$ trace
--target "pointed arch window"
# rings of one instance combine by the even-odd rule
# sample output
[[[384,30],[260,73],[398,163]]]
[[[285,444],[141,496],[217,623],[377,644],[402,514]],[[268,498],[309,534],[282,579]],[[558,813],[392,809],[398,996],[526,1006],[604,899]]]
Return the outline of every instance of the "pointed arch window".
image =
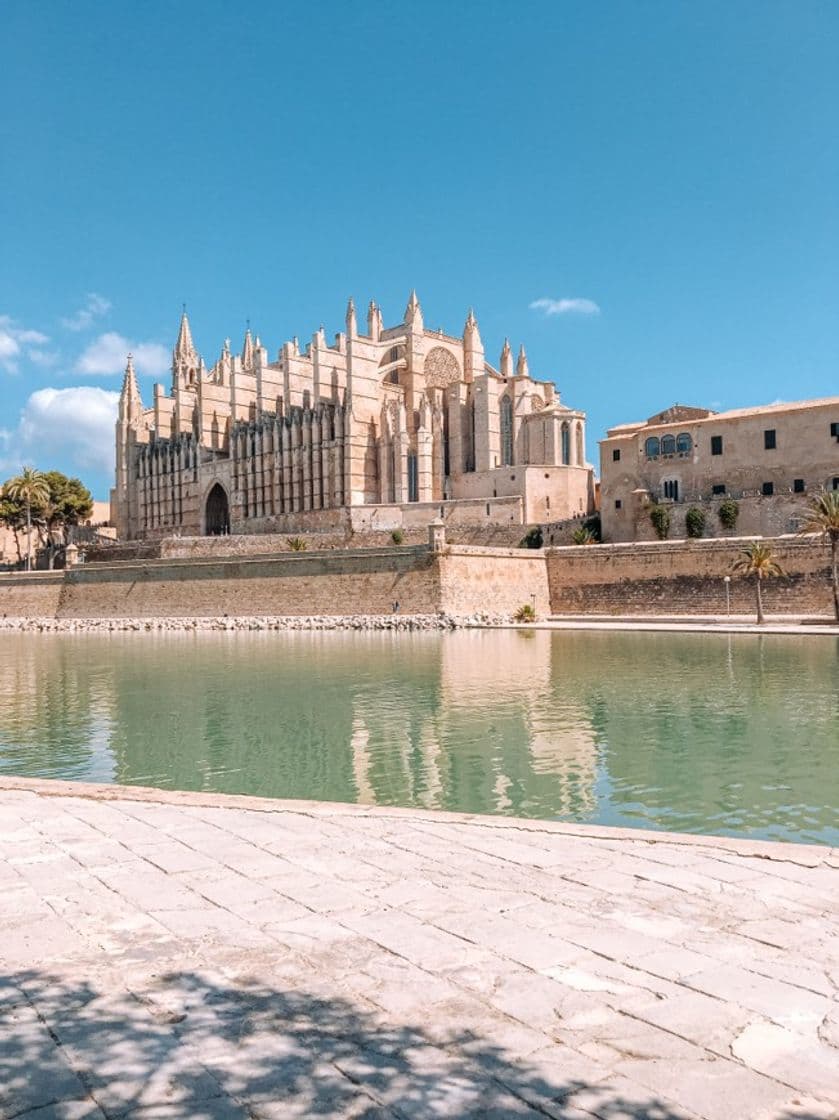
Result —
[[[562,425],[561,432],[561,457],[562,465],[570,465],[570,433],[569,426],[567,423]]]
[[[506,395],[501,398],[500,405],[500,425],[502,460],[502,466],[513,466],[513,412],[511,399]]]

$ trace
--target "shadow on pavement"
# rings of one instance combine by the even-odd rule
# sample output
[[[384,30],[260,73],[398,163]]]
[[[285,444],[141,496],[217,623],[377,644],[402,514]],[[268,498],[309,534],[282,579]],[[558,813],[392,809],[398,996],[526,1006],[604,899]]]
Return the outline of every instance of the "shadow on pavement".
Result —
[[[351,1117],[355,1120],[394,1117],[498,1120],[519,1117],[679,1120],[691,1115],[677,1106],[603,1081],[579,1079],[580,1065],[594,1064],[559,1045],[529,1060],[518,1059],[467,1029],[451,1036],[436,1032],[433,1020],[421,1027],[388,1023],[374,1008],[294,990],[275,990],[257,982],[191,970],[155,976],[136,991],[103,992],[90,981],[74,982],[32,970],[0,977],[0,1117],[65,1118],[133,1116],[137,1120],[218,1120],[235,1117]],[[809,1113],[795,1112],[776,1119],[812,1120]]]

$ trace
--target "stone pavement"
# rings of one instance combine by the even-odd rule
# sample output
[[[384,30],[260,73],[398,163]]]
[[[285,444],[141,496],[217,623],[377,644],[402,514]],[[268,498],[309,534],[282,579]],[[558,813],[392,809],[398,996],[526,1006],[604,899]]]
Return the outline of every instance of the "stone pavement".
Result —
[[[555,825],[540,822],[2,779],[0,792],[0,1116],[47,1120],[132,1116],[136,1120],[321,1117],[518,1117],[770,1120],[839,1117],[839,853],[832,849]]]

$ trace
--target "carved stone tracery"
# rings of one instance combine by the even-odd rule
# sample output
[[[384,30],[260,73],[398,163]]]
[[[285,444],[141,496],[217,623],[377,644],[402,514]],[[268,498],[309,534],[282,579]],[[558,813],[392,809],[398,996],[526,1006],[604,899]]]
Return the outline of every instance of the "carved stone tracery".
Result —
[[[424,367],[424,373],[427,386],[433,388],[445,388],[462,380],[462,375],[457,360],[449,351],[442,347],[433,347],[425,358]]]

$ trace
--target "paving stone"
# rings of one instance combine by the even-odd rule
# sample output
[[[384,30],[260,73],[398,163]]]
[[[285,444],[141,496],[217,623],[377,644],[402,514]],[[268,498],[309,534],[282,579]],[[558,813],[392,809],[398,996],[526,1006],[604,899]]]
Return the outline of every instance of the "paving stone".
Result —
[[[781,1025],[806,1032],[814,1031],[829,1010],[830,1002],[828,998],[732,965],[722,965],[684,978],[683,983],[687,986],[723,1000],[733,1001],[762,1015]]]
[[[836,906],[839,863],[826,851],[635,833],[529,822],[466,820],[452,815],[272,802],[199,805],[166,793],[164,802],[72,796],[5,790],[0,777],[0,1016],[0,1117],[13,1088],[28,1117],[134,1116],[139,1120],[326,1115],[345,1118],[553,1116],[562,1120],[723,1120],[822,1120],[837,1112],[839,945]],[[20,1077],[21,1052],[46,1071],[37,1093]]]
[[[759,1022],[750,1024],[732,1042],[731,1053],[749,1067],[789,1085],[796,1085],[813,1095],[822,1097],[839,1104],[839,1051],[812,1038],[805,1039],[799,1034],[772,1023]]]
[[[0,1117],[15,1117],[34,1109],[49,1106],[62,1101],[84,1101],[88,1099],[87,1089],[68,1061],[66,1055],[56,1043],[32,1006],[23,1004],[0,1013]]]

